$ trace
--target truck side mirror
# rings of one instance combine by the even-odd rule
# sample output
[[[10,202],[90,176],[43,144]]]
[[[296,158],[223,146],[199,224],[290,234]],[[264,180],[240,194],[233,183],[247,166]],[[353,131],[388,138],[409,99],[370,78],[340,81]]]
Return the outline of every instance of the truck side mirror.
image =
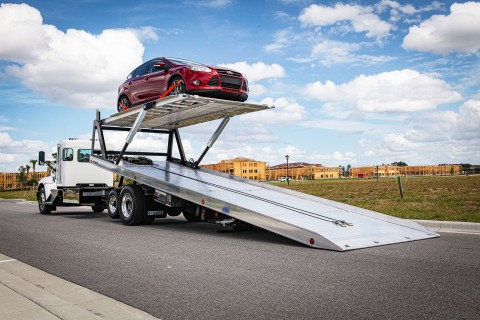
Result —
[[[45,165],[45,153],[44,151],[40,151],[39,153],[39,157],[38,164],[42,166]]]

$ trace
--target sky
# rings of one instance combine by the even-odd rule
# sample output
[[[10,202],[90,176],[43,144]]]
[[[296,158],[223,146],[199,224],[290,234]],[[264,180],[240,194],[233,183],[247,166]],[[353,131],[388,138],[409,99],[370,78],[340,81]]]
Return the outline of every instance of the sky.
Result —
[[[112,0],[43,1],[2,2],[0,11],[0,172],[18,172],[18,167],[38,158],[38,151],[54,152],[57,142],[66,138],[90,139],[95,110],[100,109],[103,119],[115,113],[118,87],[135,67],[152,58],[163,56],[183,58],[210,65],[226,66],[246,74],[250,84],[249,102],[273,105],[273,109],[232,118],[225,130],[201,163],[213,163],[237,157],[247,157],[273,165],[285,163],[285,156],[289,154],[289,162],[305,162],[330,166],[357,166],[387,164],[402,161],[410,165],[454,164],[461,163],[480,164],[480,2],[454,1],[398,1],[222,0],[134,1]],[[218,121],[180,129],[187,157],[197,159],[218,125]],[[132,150],[146,148],[165,151],[165,138],[142,133],[131,146]],[[126,136],[118,133],[106,137],[119,150]]]

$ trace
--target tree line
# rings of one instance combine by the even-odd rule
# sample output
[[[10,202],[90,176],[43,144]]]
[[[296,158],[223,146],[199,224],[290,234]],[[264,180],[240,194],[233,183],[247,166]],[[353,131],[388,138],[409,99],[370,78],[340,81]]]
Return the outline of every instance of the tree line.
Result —
[[[17,181],[19,184],[22,190],[28,187],[32,187],[37,185],[38,181],[36,174],[36,166],[39,160],[31,159],[28,164],[19,166],[18,169]],[[47,167],[47,172],[51,173],[54,165],[54,161],[48,160],[44,162]],[[30,170],[34,170],[32,175],[29,179]],[[55,152],[52,156],[53,158],[57,157]]]

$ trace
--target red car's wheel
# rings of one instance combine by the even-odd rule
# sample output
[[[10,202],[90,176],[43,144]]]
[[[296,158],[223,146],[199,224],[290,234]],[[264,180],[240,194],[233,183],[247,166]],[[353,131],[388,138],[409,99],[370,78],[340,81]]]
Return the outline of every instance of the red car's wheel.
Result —
[[[126,95],[122,95],[119,99],[117,103],[117,111],[120,112],[128,109],[131,108],[131,105],[129,100],[127,96]]]
[[[171,91],[170,95],[175,95],[182,94],[186,93],[186,88],[184,80],[183,82],[179,84]],[[170,85],[170,86],[175,84],[183,80],[180,76],[176,76],[171,80]]]

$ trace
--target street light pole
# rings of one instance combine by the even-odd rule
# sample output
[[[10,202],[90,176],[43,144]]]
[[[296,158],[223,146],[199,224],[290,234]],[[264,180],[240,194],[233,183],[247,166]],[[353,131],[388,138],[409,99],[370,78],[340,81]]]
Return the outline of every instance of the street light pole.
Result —
[[[288,172],[289,166],[288,160],[289,162],[289,155],[287,155],[285,156],[287,163],[287,171],[286,169],[287,173],[286,172],[287,176],[287,183],[289,186],[289,176]]]

